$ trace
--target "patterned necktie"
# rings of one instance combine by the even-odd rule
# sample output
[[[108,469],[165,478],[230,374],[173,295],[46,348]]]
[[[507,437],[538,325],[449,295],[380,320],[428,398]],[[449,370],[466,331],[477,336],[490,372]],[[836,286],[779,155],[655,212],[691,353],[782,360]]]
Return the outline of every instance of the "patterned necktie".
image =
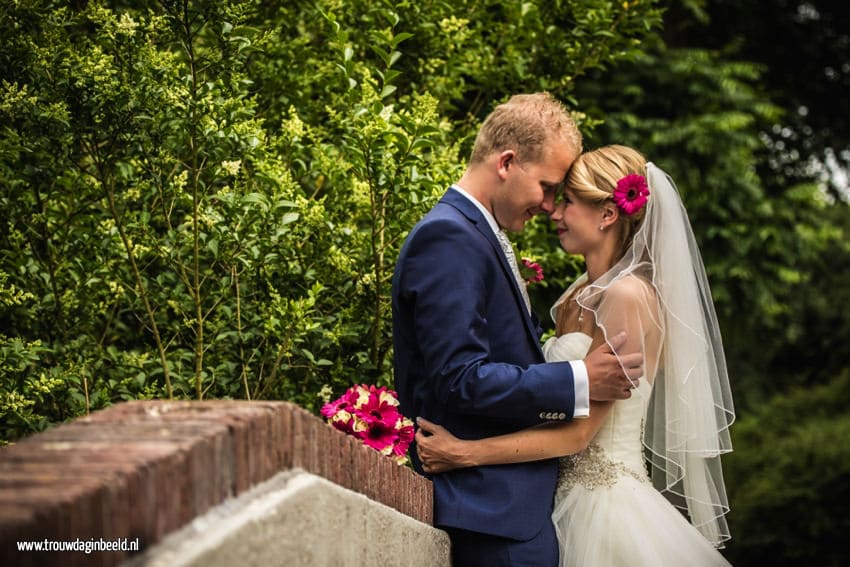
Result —
[[[512,269],[518,286],[520,290],[527,309],[529,314],[531,314],[531,306],[525,283],[521,275],[514,252],[513,247],[507,235],[504,230],[498,230],[495,234]]]

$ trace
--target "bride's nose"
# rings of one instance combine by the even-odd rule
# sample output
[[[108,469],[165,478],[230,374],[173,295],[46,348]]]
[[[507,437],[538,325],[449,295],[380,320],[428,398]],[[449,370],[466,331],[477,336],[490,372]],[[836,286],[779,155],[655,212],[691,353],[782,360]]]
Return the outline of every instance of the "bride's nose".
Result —
[[[548,214],[550,218],[553,222],[558,222],[563,218],[563,214],[564,206],[563,201],[556,203],[555,204],[552,210]]]

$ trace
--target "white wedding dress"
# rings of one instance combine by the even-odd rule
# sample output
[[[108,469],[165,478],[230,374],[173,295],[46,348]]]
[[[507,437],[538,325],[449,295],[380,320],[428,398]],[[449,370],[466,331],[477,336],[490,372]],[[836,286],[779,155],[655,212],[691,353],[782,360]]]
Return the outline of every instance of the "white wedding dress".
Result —
[[[643,420],[652,385],[643,379],[629,399],[616,402],[598,433],[584,452],[561,459],[553,518],[559,542],[561,566],[594,567],[641,566],[662,567],[730,565],[725,559],[673,505],[651,485],[644,463],[642,441]],[[550,340],[543,346],[547,361],[578,360],[585,358],[591,344],[591,337],[575,331]]]

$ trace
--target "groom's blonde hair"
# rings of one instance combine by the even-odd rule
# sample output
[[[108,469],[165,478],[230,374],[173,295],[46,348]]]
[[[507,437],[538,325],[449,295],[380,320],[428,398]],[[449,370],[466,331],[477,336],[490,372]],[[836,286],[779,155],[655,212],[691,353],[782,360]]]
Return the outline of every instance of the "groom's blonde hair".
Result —
[[[582,137],[574,120],[562,103],[546,92],[539,93],[514,95],[508,101],[497,106],[485,120],[478,132],[470,159],[470,163],[480,163],[493,153],[511,149],[517,152],[517,159],[533,163],[542,161],[544,150],[553,142],[566,142],[578,155],[582,149]]]

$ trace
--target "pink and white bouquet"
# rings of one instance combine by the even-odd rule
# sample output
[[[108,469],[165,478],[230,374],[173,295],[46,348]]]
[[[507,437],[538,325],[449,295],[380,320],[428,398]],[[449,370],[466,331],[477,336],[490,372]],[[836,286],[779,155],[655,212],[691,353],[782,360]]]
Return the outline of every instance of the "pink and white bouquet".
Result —
[[[396,393],[386,387],[377,387],[373,385],[356,385],[349,388],[339,399],[325,404],[320,412],[332,426],[359,439],[364,443],[385,455],[393,457],[399,464],[406,464],[408,448],[414,437],[414,429],[413,422],[401,414],[398,409],[399,404]]]

